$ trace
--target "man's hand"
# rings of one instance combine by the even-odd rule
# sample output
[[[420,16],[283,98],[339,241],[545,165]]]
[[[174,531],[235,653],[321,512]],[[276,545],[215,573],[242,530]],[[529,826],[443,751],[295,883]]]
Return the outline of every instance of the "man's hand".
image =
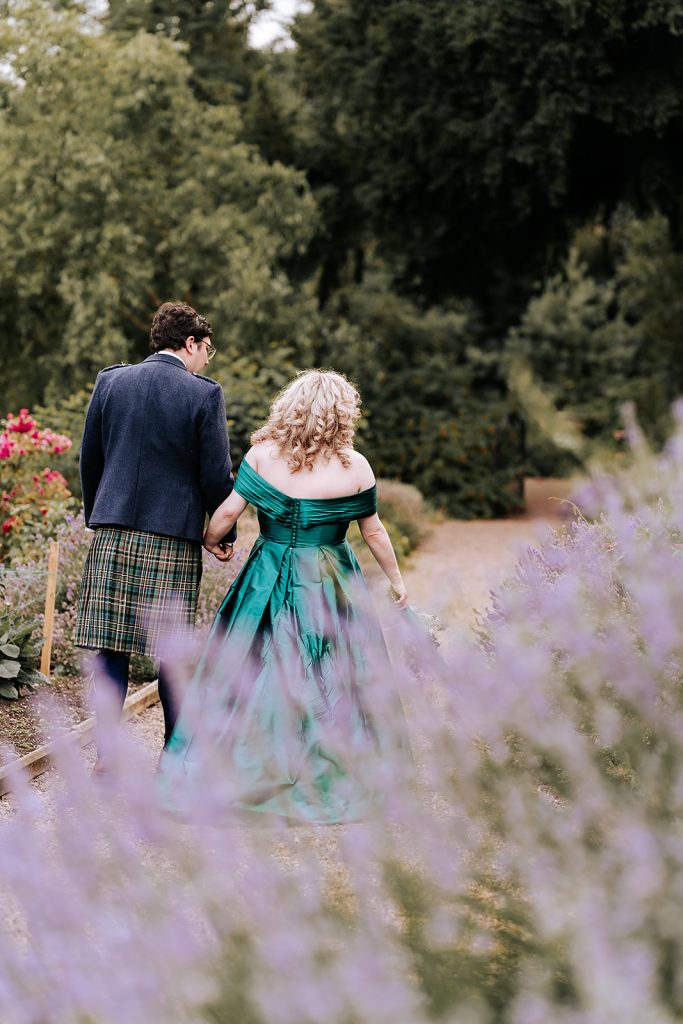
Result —
[[[207,538],[206,534],[203,543],[206,550],[215,556],[219,561],[226,562],[232,559],[234,554],[234,544],[226,542],[211,543]]]

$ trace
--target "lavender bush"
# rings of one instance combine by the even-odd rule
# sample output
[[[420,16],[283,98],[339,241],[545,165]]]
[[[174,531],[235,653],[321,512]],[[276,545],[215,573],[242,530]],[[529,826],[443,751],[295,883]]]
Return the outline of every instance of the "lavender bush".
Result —
[[[50,681],[38,671],[43,641],[42,633],[44,596],[47,579],[46,566],[44,571],[32,565],[9,567],[0,563],[0,698],[13,700],[32,692],[38,687]]]
[[[65,744],[51,815],[19,779],[15,811],[0,827],[0,874],[4,904],[0,927],[0,1018],[16,1022],[243,1022],[247,1024],[409,1024],[444,1021],[460,1024],[589,1024],[679,1021],[683,1013],[682,816],[683,804],[683,564],[683,412],[677,432],[661,456],[649,454],[633,430],[634,461],[626,475],[596,477],[580,499],[587,515],[527,553],[480,623],[480,636],[443,656],[425,637],[401,635],[400,620],[391,624],[396,673],[410,728],[414,759],[399,755],[362,766],[385,791],[384,811],[363,825],[303,829],[254,828],[223,816],[206,826],[227,782],[217,770],[179,820],[161,810],[152,774],[123,736],[116,789],[92,788],[78,753]],[[389,724],[389,681],[381,678],[368,694]],[[402,665],[402,643],[422,652],[419,678]]]

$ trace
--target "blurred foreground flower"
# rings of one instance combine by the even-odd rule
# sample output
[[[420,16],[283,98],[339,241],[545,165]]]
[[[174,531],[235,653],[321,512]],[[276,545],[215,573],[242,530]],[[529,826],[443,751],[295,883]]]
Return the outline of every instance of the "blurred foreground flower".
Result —
[[[422,1024],[429,1021],[528,1024],[674,1023],[683,1016],[683,845],[680,834],[683,809],[683,429],[681,425],[661,457],[640,449],[627,476],[595,478],[582,503],[595,514],[530,550],[481,623],[481,638],[441,654],[426,635],[402,638],[420,652],[420,681],[399,657],[395,672],[411,731],[415,765],[407,778],[389,760],[375,767],[385,797],[382,811],[366,823],[333,828],[254,828],[223,814],[206,825],[232,783],[218,763],[181,820],[161,812],[153,776],[124,736],[119,736],[118,773],[111,788],[93,788],[78,753],[65,744],[54,794],[56,813],[47,815],[33,790],[19,783],[16,813],[0,827],[0,877],[4,902],[0,938],[0,1020],[23,1022],[217,1021],[256,1024]],[[368,698],[383,706],[383,680]]]

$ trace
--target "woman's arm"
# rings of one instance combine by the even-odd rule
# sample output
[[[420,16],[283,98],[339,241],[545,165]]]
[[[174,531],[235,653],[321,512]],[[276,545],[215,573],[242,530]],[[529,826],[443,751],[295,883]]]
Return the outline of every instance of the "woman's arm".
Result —
[[[229,545],[230,550],[226,551],[225,546],[220,543],[225,534],[232,528],[248,505],[248,501],[233,490],[226,500],[219,506],[211,517],[203,539],[204,547],[222,561],[228,561],[232,556],[232,545]],[[244,456],[244,461],[248,462],[254,470],[258,471],[255,448],[252,446]]]
[[[219,506],[211,517],[203,539],[204,547],[222,561],[228,561],[232,556],[232,545],[226,547],[220,544],[222,539],[232,528],[246,508],[249,503],[233,490],[226,500]]]
[[[395,553],[386,529],[382,523],[380,517],[376,513],[369,517],[358,520],[361,535],[378,563],[390,582],[396,597],[396,603],[401,610],[406,607],[408,603],[407,591],[401,575]]]

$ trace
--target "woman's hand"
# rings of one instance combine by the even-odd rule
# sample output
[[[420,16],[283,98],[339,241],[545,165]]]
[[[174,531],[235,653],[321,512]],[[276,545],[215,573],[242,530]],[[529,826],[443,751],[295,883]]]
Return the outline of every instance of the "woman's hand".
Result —
[[[408,604],[408,599],[407,590],[401,577],[400,581],[392,582],[390,591],[391,596],[398,608],[405,609]]]
[[[232,559],[234,552],[234,544],[226,542],[218,542],[212,541],[208,532],[204,535],[203,544],[204,548],[216,557],[219,561],[226,562]]]
[[[234,489],[227,499],[219,506],[211,517],[203,538],[203,547],[220,561],[227,562],[233,557],[234,551],[233,544],[222,540],[230,531],[233,526],[247,507],[247,503]]]

